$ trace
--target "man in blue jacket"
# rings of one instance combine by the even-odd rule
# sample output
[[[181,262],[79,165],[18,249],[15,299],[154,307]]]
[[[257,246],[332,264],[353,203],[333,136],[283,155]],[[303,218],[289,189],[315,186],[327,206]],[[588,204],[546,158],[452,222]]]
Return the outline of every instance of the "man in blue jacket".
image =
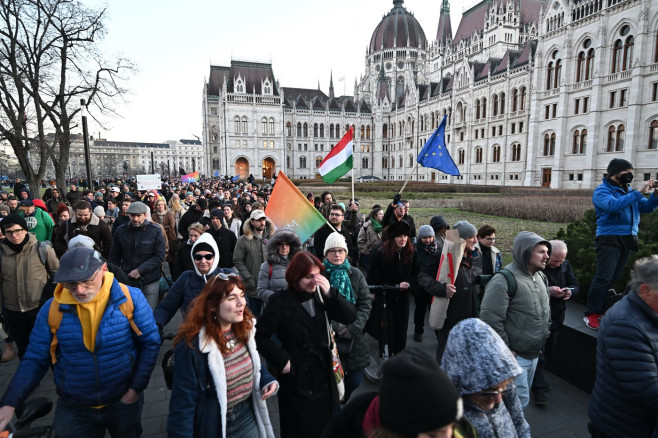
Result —
[[[631,276],[631,291],[607,313],[602,320],[598,337],[596,364],[596,378],[589,405],[590,431],[592,437],[601,438],[609,437],[622,438],[650,437],[654,438],[658,436],[658,334],[658,254],[637,261]]]
[[[637,251],[639,247],[637,236],[641,213],[653,212],[658,206],[658,199],[653,180],[644,181],[638,191],[629,187],[633,179],[633,165],[627,160],[616,158],[611,160],[607,168],[607,175],[595,190],[592,199],[597,214],[597,226],[596,235],[597,271],[590,285],[584,320],[586,325],[593,330],[598,330],[601,319],[605,311],[605,301],[609,288],[620,279],[631,251]],[[642,193],[654,191],[648,199]]]
[[[120,226],[114,234],[108,261],[117,265],[131,278],[132,285],[141,289],[149,304],[153,309],[157,306],[159,298],[159,283],[161,267],[165,257],[165,237],[160,227],[146,220],[147,206],[141,202],[132,202],[126,212],[130,219],[129,223]]]
[[[103,436],[106,430],[114,437],[139,437],[142,431],[141,416],[143,401],[142,393],[147,386],[159,352],[160,339],[151,308],[138,289],[121,285],[108,270],[99,252],[88,248],[73,248],[62,257],[60,267],[54,278],[58,284],[53,298],[44,305],[38,315],[27,350],[6,392],[0,401],[0,431],[4,429],[13,416],[15,408],[21,404],[35,388],[51,366],[59,398],[55,414],[54,430],[57,437],[84,437]]]

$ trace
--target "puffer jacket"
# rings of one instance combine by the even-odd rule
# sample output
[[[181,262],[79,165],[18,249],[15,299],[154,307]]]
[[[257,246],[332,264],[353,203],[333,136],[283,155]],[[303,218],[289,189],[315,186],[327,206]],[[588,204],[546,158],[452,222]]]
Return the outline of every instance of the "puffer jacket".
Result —
[[[635,292],[631,292],[609,310],[601,322],[598,334],[596,365],[596,378],[589,405],[589,418],[596,427],[608,436],[624,438],[647,437],[655,437],[658,430],[658,381],[656,377],[658,368],[658,316]]]
[[[340,357],[345,371],[356,371],[364,368],[368,366],[370,362],[370,357],[368,344],[364,332],[366,323],[370,315],[372,307],[372,300],[369,292],[368,285],[364,276],[358,268],[352,267],[348,272],[355,299],[355,307],[357,316],[355,321],[346,326],[354,340],[352,350],[348,353],[341,354]],[[332,325],[337,341],[339,339],[337,322],[332,321]]]
[[[275,225],[267,218],[265,228],[261,239],[254,235],[253,228],[250,221],[246,221],[243,226],[243,234],[237,241],[233,254],[233,264],[244,280],[246,291],[246,295],[253,298],[258,298],[257,287],[258,275],[261,265],[265,260],[266,246],[270,238],[275,232]]]
[[[57,233],[54,237],[53,245],[58,256],[61,257],[68,249],[68,242],[75,237],[79,235],[87,236],[94,240],[94,249],[98,250],[104,258],[108,258],[112,242],[112,234],[109,225],[99,219],[95,214],[91,214],[91,219],[84,232],[80,227],[74,215],[68,220],[60,224],[58,228]]]
[[[287,288],[287,282],[285,278],[286,269],[293,256],[302,250],[300,238],[294,233],[288,230],[280,229],[272,236],[267,245],[267,259],[260,267],[257,286],[258,297],[266,303],[272,295]],[[287,257],[280,256],[278,252],[278,247],[283,242],[287,242],[290,246],[290,251]]]
[[[360,254],[365,255],[370,255],[373,248],[377,245],[381,243],[381,234],[376,233],[373,228],[372,223],[372,219],[366,222],[363,226],[359,232],[357,240],[358,249]]]
[[[17,253],[2,241],[0,245],[1,257],[0,289],[2,293],[2,302],[5,309],[17,312],[23,312],[35,309],[39,306],[42,290],[48,279],[48,272],[40,259],[36,235],[27,233],[28,240],[21,252]],[[50,273],[54,273],[59,267],[59,262],[52,247],[47,245],[47,262]]]
[[[513,352],[527,359],[537,358],[548,337],[551,322],[550,314],[548,284],[545,275],[539,270],[532,275],[528,272],[526,265],[535,246],[541,243],[546,244],[550,250],[550,244],[535,233],[523,231],[515,239],[513,250],[514,261],[504,268],[512,272],[516,281],[516,292],[512,299],[508,294],[508,286],[504,275],[496,275],[487,283],[481,305],[480,318],[491,326],[501,337]]]
[[[109,262],[119,265],[126,274],[134,269],[138,269],[145,285],[158,281],[160,276],[160,269],[165,257],[166,249],[164,233],[161,227],[145,220],[143,226],[135,227],[130,223],[120,226],[114,236],[109,258]]]
[[[58,395],[66,404],[88,407],[116,403],[130,387],[140,393],[146,389],[160,349],[160,338],[151,309],[140,290],[128,287],[134,306],[133,320],[141,333],[140,337],[135,333],[118,306],[127,300],[120,286],[111,273],[105,273],[105,281],[112,280],[109,298],[98,329],[95,352],[90,352],[83,343],[80,322],[75,305],[59,304],[63,315],[57,334],[58,344],[57,362],[53,366],[54,379]],[[48,323],[48,315],[50,308],[56,298],[45,303],[37,317],[27,350],[7,391],[0,402],[2,405],[17,406],[24,401],[45,375],[51,365],[50,349],[52,337]],[[54,292],[57,298],[62,289],[60,284]]]
[[[594,192],[592,198],[597,218],[596,236],[618,235],[622,236],[637,235],[641,213],[648,213],[654,211],[658,206],[658,199],[653,191],[648,200],[642,193],[629,188],[627,193],[620,187],[612,184],[606,177]]]
[[[235,272],[229,269],[218,267],[219,259],[215,257],[211,266],[209,274],[203,275],[199,272],[195,264],[192,262],[193,270],[189,270],[182,273],[171,287],[163,299],[154,310],[154,315],[156,322],[159,327],[164,327],[171,319],[180,307],[184,315],[193,299],[197,297],[207,282],[208,278],[213,276],[221,272],[226,274]],[[194,247],[200,243],[205,243],[211,246],[216,254],[219,253],[216,244],[212,236],[204,232],[192,246],[189,255],[193,254]]]
[[[508,384],[509,391],[503,392],[503,402],[487,412],[469,400],[468,395],[479,392],[500,384],[508,379],[513,379],[523,371],[510,351],[500,337],[484,322],[473,317],[460,322],[451,330],[442,359],[442,367],[464,400],[464,415],[476,430],[478,437],[489,438],[507,437],[530,438],[530,428],[526,420],[513,381]]]

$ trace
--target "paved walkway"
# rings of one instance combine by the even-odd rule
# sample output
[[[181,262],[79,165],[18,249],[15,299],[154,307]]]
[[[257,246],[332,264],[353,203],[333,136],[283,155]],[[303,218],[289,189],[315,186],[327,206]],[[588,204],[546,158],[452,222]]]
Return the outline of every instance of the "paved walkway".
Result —
[[[533,438],[589,438],[587,431],[587,406],[589,395],[547,372],[547,379],[552,386],[552,390],[549,394],[550,404],[544,408],[538,408],[531,404],[526,410],[526,417],[531,427]],[[172,345],[172,341],[164,341],[159,358],[148,388],[145,392],[145,400],[142,423],[145,437],[166,437],[166,424],[170,394],[166,387],[160,363],[163,355]],[[413,330],[413,323],[411,321],[408,345],[418,346],[434,356],[436,341],[432,332],[427,325],[422,343],[417,343],[412,340]],[[0,393],[4,393],[18,365],[18,358],[0,365]],[[57,397],[50,370],[32,395],[49,397],[54,403]],[[271,419],[275,427],[277,437],[279,437],[278,404],[276,397],[268,401]],[[164,333],[174,333],[181,320],[180,314],[165,327]],[[376,386],[365,380],[357,392],[376,390]],[[35,425],[42,425],[52,421],[53,411],[49,416],[35,423]],[[413,314],[409,319],[413,322]]]

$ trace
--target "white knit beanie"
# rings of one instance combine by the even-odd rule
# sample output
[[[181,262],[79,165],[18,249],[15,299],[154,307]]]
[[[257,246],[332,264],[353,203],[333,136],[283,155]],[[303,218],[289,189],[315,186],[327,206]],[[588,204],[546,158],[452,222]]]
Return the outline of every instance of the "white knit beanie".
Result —
[[[337,232],[332,232],[327,238],[325,242],[324,253],[325,256],[330,249],[337,248],[343,248],[348,254],[348,249],[346,243],[345,237],[341,234]]]

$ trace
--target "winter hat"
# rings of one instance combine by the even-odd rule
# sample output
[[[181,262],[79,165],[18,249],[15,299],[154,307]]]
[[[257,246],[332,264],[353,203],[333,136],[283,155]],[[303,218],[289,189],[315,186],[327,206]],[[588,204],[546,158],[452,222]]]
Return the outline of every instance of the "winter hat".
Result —
[[[105,212],[102,206],[96,206],[98,207],[94,208],[93,212],[96,216],[100,218],[105,216]]]
[[[25,219],[21,216],[15,213],[11,213],[3,219],[0,225],[4,234],[5,229],[12,225],[16,224],[25,230],[29,229],[28,228]]]
[[[10,213],[11,210],[10,210],[9,206],[8,206],[4,204],[0,204],[0,211],[1,211],[5,212]]]
[[[146,214],[148,211],[148,207],[143,203],[139,201],[135,201],[137,202],[132,202],[126,211],[127,214]]]
[[[35,206],[34,202],[30,199],[25,199],[20,202],[19,207],[31,207]]]
[[[341,234],[337,232],[332,232],[327,238],[325,242],[324,251],[325,257],[327,253],[330,249],[337,248],[343,248],[348,254],[348,249],[346,243],[345,237]]]
[[[382,426],[392,432],[414,435],[424,432],[433,431],[458,420],[463,413],[462,402],[453,384],[435,360],[426,353],[416,348],[407,348],[383,364],[382,370],[383,374],[379,390],[379,413]]]
[[[607,172],[608,176],[611,176],[628,169],[634,169],[633,165],[628,161],[620,158],[613,158],[609,163],[607,167]]]
[[[207,201],[206,200],[201,198],[196,201],[196,205],[197,205],[202,208],[201,209],[205,211],[208,207],[207,205]]]
[[[429,225],[423,225],[419,228],[418,235],[418,239],[425,237],[433,237],[435,236],[434,229]]]
[[[441,365],[454,384],[460,395],[473,394],[492,387],[521,374],[522,370],[515,358],[503,340],[488,324],[477,318],[471,318],[462,321],[451,329],[447,342]]]
[[[477,235],[477,231],[476,227],[469,222],[465,220],[456,222],[452,228],[458,230],[460,239],[467,239]]]
[[[399,236],[403,235],[410,236],[411,234],[411,228],[406,222],[402,221],[397,221],[392,224],[386,229],[386,233],[387,239],[392,239]]]
[[[450,228],[450,227],[446,220],[440,215],[436,215],[431,218],[430,222],[430,226],[436,231],[440,230],[442,228]]]
[[[80,234],[70,240],[68,244],[68,249],[79,247],[84,247],[94,249],[95,243],[93,239],[87,236]]]
[[[214,255],[215,255],[215,251],[211,245],[205,242],[199,242],[199,243],[195,245],[192,254],[196,254],[197,252],[204,251],[210,252]]]
[[[217,217],[221,219],[224,215],[222,210],[218,208],[214,208],[210,213],[210,218]]]
[[[56,211],[56,216],[59,217],[64,211],[68,211],[68,206],[62,203],[60,203]]]

